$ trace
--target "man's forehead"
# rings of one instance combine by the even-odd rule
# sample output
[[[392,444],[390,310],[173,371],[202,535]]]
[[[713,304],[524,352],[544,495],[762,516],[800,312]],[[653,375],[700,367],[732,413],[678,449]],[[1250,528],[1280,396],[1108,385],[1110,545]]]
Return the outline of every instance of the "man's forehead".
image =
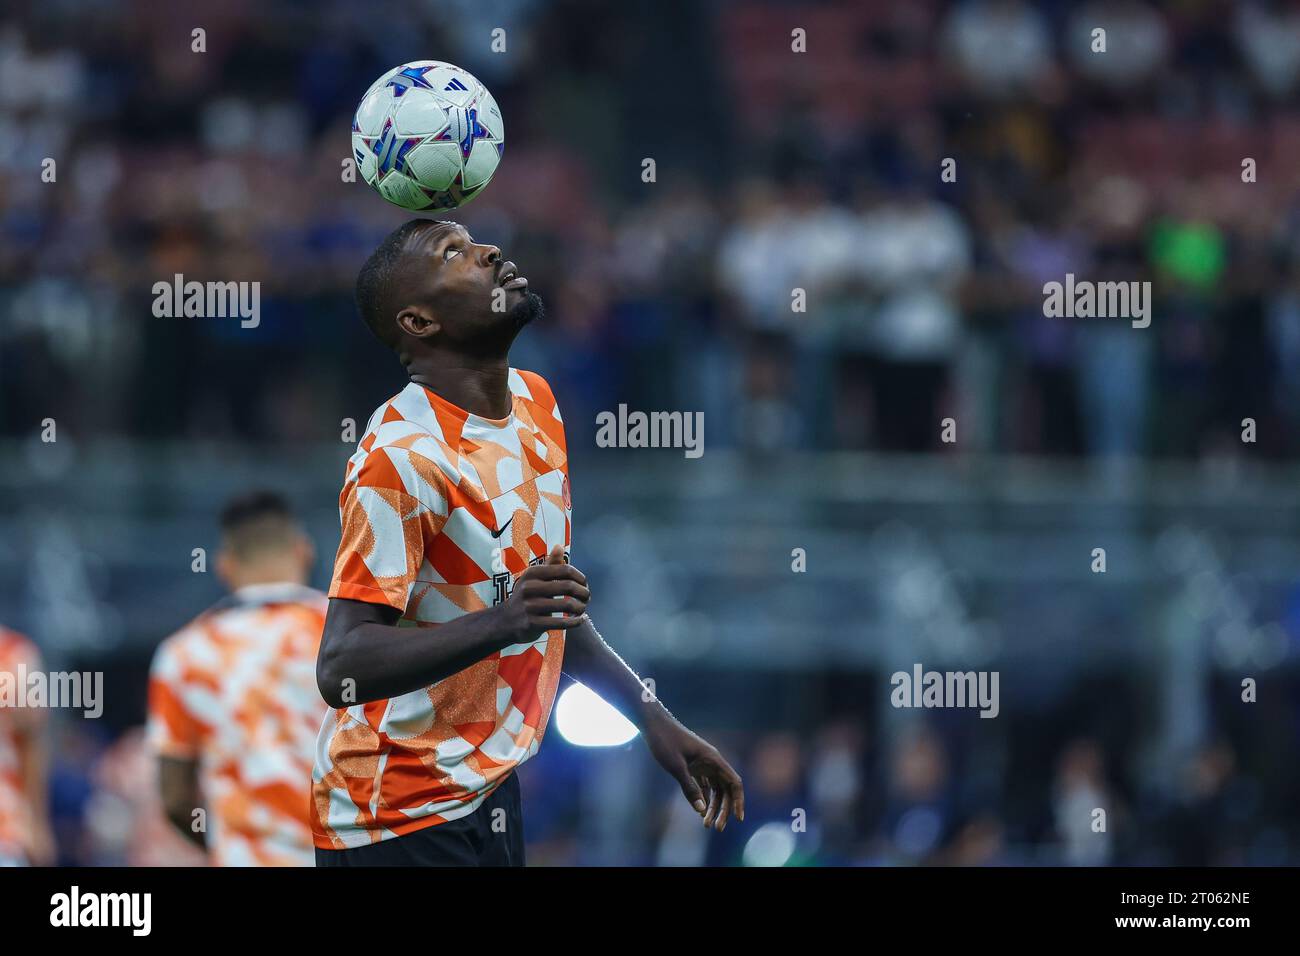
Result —
[[[409,248],[410,251],[428,253],[447,239],[458,236],[468,241],[473,241],[467,230],[462,224],[449,221],[430,221],[431,225],[421,230]]]

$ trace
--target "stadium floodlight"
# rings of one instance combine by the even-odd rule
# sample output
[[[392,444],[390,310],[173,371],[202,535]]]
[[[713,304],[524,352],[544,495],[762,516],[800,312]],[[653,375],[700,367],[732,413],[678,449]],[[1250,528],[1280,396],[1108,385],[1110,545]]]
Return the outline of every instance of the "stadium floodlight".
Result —
[[[603,747],[620,746],[632,740],[638,733],[636,726],[617,710],[585,685],[576,682],[564,691],[556,705],[556,721],[560,734],[571,744],[587,747]]]
[[[744,866],[755,867],[780,867],[786,865],[793,857],[796,847],[796,839],[789,825],[784,823],[772,822],[759,827],[747,842],[742,852],[742,862]]]

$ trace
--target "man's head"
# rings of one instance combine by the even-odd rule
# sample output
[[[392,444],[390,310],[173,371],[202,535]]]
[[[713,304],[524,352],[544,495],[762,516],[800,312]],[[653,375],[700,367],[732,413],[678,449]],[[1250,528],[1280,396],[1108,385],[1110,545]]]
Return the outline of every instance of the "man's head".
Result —
[[[231,590],[255,584],[286,583],[303,584],[307,582],[314,559],[313,546],[281,496],[270,491],[257,491],[233,499],[224,508],[220,517],[221,545],[217,560],[217,574]]]
[[[476,243],[462,225],[453,222],[418,219],[407,222],[387,237],[365,263],[357,278],[356,298],[359,311],[371,330],[406,362],[421,352],[440,351],[478,358],[503,358],[519,329],[544,312],[540,297],[528,291],[527,282],[495,246]]]

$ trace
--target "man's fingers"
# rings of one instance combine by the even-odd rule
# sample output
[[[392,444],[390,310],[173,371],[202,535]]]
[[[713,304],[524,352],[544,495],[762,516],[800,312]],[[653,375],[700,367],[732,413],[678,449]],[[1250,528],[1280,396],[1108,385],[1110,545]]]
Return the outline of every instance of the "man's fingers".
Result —
[[[741,778],[729,764],[719,756],[717,760],[717,766],[715,770],[716,785],[727,791],[732,812],[739,820],[744,820],[744,801],[743,784]]]
[[[744,818],[744,795],[743,784],[738,775],[730,785],[734,809],[737,819],[743,822]]]
[[[557,544],[552,549],[545,563],[547,565],[560,565],[565,563],[564,556],[564,550],[562,545]]]
[[[704,816],[703,823],[705,827],[711,827],[715,819],[720,806],[720,791],[716,788],[710,786],[707,808]]]
[[[584,600],[590,600],[590,591],[582,584],[574,580],[564,579],[562,580],[534,580],[526,582],[522,585],[516,585],[516,589],[523,599],[527,600],[540,599],[549,599],[563,595],[567,595]]]
[[[567,595],[585,602],[590,600],[590,591],[583,585],[572,580],[535,581],[532,586],[524,591],[526,599],[538,598],[543,599]]]
[[[529,615],[530,626],[539,632],[557,629],[566,630],[580,626],[586,619],[584,614],[568,617],[554,617],[544,615]]]
[[[715,822],[715,829],[719,832],[724,830],[730,816],[732,801],[731,793],[729,789],[719,787],[722,796],[718,815]]]
[[[675,775],[684,796],[697,813],[703,814],[706,808],[706,802],[699,786],[683,764]]]
[[[586,576],[571,564],[545,564],[528,567],[520,576],[515,585],[532,581],[550,581],[562,579],[572,580],[582,585],[586,586]]]
[[[525,607],[531,615],[542,616],[559,611],[569,614],[580,615],[584,613],[587,605],[585,601],[573,597],[563,596],[555,597],[530,598],[526,600]]]
[[[707,827],[711,826],[720,833],[732,817],[744,820],[744,802],[743,785],[739,776],[721,756],[716,754],[701,757],[693,774],[703,792],[709,795],[703,823]]]

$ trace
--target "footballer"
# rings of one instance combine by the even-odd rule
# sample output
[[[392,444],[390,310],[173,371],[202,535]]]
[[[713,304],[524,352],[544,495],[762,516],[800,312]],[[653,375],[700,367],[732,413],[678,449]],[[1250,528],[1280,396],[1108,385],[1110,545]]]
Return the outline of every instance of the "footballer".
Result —
[[[302,782],[310,771],[314,740],[324,708],[315,687],[314,672],[326,605],[325,595],[307,586],[315,555],[309,538],[283,497],[270,491],[254,491],[231,500],[220,514],[221,546],[215,569],[230,594],[160,645],[150,666],[147,740],[158,761],[158,789],[167,818],[181,834],[206,852],[211,863],[218,866],[312,866],[314,861],[314,841],[302,800]]]
[[[476,242],[460,224],[417,218],[385,238],[360,271],[355,292],[359,311],[372,332],[399,356],[410,384],[374,412],[347,469],[340,499],[341,534],[317,664],[317,686],[330,707],[316,743],[310,810],[317,866],[394,865],[524,865],[520,788],[514,770],[539,749],[562,670],[613,703],[637,725],[655,759],[676,781],[707,827],[722,830],[732,816],[744,819],[742,780],[715,748],[676,721],[597,632],[586,613],[590,595],[584,575],[569,562],[572,511],[564,428],[555,398],[542,376],[510,367],[507,354],[518,332],[543,313],[542,301],[497,247]]]

